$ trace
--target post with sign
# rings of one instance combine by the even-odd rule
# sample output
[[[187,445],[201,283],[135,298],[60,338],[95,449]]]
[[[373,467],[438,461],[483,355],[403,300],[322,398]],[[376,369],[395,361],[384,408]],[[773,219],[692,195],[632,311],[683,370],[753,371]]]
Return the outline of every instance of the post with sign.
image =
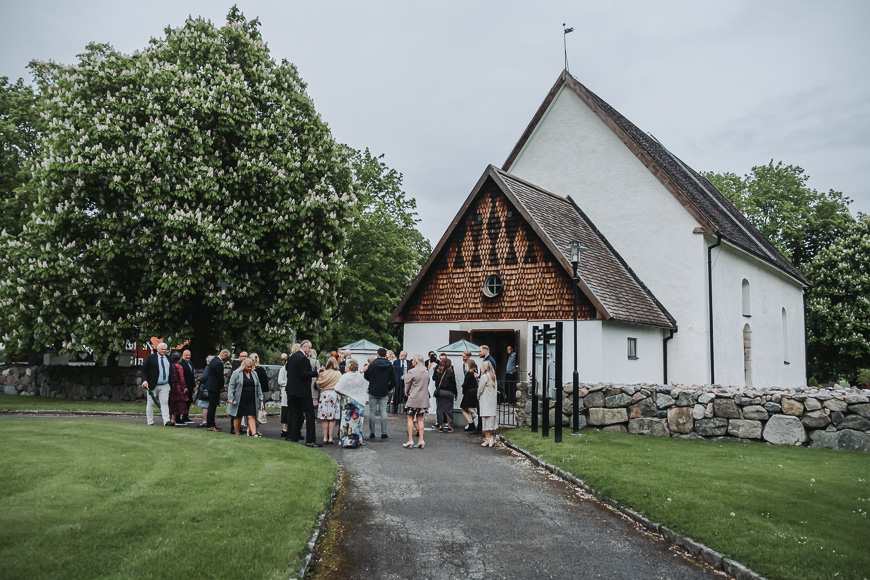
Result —
[[[532,387],[531,432],[538,432],[538,414],[539,410],[537,366],[534,359],[536,355],[537,346],[541,341],[541,333],[539,327],[533,325],[532,340],[532,345],[531,349],[533,358],[532,363]]]
[[[549,324],[544,324],[542,335],[542,388],[542,415],[541,419],[542,425],[542,437],[549,438],[549,401],[550,403],[549,390],[548,353],[548,341],[550,330]]]
[[[562,366],[563,350],[563,343],[562,339],[563,333],[563,322],[560,321],[556,323],[555,332],[555,357],[556,361],[555,370],[555,412],[554,414],[555,426],[554,442],[558,443],[562,442],[562,422],[563,400]]]

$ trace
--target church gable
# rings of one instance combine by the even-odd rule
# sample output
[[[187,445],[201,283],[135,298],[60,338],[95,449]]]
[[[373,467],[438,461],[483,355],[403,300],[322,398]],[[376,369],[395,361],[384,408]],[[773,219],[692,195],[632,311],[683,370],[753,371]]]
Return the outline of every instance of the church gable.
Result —
[[[418,283],[394,317],[403,322],[432,322],[470,320],[565,320],[573,317],[573,289],[570,277],[537,234],[492,178],[487,178],[461,215],[457,216],[454,227]],[[595,319],[597,314],[591,302],[581,292],[578,313],[579,319]],[[495,296],[484,290],[484,282],[492,275],[500,276],[503,286]]]

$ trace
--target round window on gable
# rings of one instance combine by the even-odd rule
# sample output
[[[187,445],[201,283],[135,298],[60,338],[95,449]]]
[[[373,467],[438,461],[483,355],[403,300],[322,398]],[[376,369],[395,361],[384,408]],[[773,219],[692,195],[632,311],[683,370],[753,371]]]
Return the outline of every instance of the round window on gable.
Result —
[[[487,276],[483,285],[483,293],[490,298],[495,298],[502,292],[504,284],[500,276],[496,274]]]

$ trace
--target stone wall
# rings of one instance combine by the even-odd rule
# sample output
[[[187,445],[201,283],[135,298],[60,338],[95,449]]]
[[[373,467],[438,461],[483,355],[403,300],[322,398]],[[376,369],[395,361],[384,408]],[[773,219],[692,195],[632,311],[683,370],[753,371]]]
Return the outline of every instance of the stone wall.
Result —
[[[581,385],[580,392],[580,427],[647,435],[739,441],[762,441],[779,445],[806,445],[810,447],[870,451],[870,389],[806,388],[764,390],[732,387],[700,387],[644,385],[599,385]],[[564,385],[562,426],[570,428],[572,423],[572,384]],[[517,413],[518,426],[531,426],[531,401],[525,399]],[[555,425],[555,403],[551,399],[549,412],[551,425]]]
[[[0,366],[0,392],[10,395],[25,395],[79,400],[130,401],[144,400],[146,395],[140,384],[140,368],[120,367],[48,365],[32,366],[12,364]],[[267,400],[280,401],[280,396],[277,390],[277,376],[280,366],[264,365],[270,378],[271,390]]]

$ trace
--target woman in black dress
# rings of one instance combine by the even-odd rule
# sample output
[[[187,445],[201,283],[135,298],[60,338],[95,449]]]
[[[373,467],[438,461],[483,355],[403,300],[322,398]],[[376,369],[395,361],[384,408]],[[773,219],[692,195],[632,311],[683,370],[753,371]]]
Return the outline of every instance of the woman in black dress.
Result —
[[[463,383],[461,387],[463,396],[460,405],[461,411],[466,421],[467,425],[465,431],[470,432],[475,430],[474,417],[471,411],[477,408],[477,396],[478,382],[475,374],[477,369],[476,363],[470,358],[466,363],[466,371]]]
[[[242,416],[247,417],[248,433],[255,437],[263,437],[257,432],[256,417],[257,410],[263,399],[263,395],[257,374],[254,370],[254,362],[249,358],[243,362],[238,370],[232,374],[229,386],[227,400],[227,413],[234,417],[233,426],[236,435],[240,434]]]

